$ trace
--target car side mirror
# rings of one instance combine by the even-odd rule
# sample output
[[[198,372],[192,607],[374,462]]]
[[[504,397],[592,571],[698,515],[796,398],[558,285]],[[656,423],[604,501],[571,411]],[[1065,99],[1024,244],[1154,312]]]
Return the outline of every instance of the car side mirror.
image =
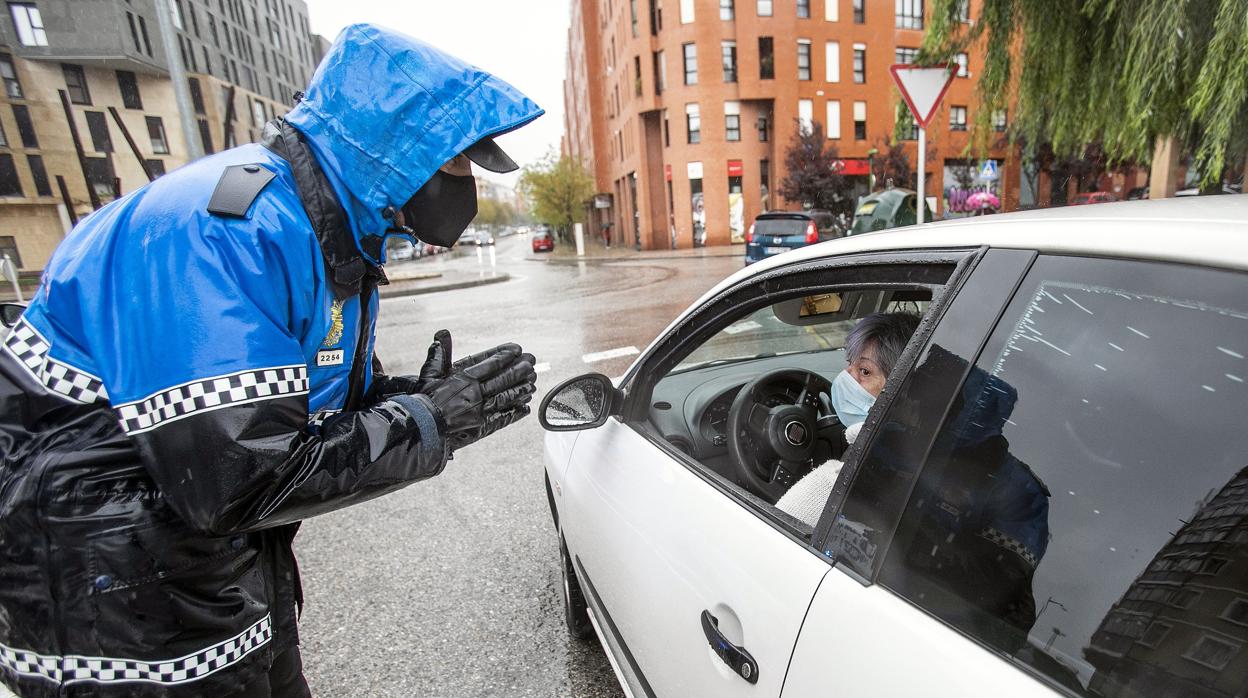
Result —
[[[7,328],[12,328],[16,325],[26,308],[25,304],[15,303],[4,303],[0,305],[0,323]]]
[[[605,424],[608,417],[615,413],[622,404],[622,394],[604,374],[590,373],[566,381],[550,391],[542,400],[539,410],[539,420],[544,429],[551,431],[575,431],[596,428]]]

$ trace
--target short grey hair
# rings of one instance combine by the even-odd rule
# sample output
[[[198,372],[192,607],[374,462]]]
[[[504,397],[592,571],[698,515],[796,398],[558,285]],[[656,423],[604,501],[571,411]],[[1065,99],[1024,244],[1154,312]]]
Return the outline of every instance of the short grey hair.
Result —
[[[876,313],[863,317],[847,335],[845,348],[847,359],[851,363],[859,358],[869,346],[874,345],[879,366],[886,379],[890,375],[909,340],[917,328],[920,318],[915,314],[898,312],[896,313]]]

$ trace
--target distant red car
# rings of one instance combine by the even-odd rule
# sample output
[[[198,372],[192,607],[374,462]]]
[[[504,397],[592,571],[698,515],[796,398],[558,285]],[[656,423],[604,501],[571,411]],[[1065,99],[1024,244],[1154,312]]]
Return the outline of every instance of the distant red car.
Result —
[[[1118,201],[1114,195],[1107,192],[1087,192],[1077,194],[1072,201],[1070,205],[1082,205]]]
[[[531,242],[533,253],[544,251],[548,252],[553,251],[554,243],[551,233],[544,231],[538,231],[533,234]]]

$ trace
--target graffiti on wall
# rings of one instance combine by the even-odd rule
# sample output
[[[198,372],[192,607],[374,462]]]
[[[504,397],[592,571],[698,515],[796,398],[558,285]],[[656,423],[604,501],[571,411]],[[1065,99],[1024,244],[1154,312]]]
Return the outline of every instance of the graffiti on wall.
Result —
[[[989,193],[1000,198],[1000,179],[997,175],[996,161],[986,161],[992,163],[991,167],[986,167],[982,164],[971,162],[964,163],[947,160],[944,169],[943,209],[946,217],[965,217],[973,214],[977,208],[969,200],[972,195],[982,192]]]

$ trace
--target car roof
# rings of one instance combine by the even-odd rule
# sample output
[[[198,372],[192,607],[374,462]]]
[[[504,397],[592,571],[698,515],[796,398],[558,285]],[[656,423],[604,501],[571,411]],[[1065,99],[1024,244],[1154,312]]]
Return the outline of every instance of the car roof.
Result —
[[[1248,271],[1248,196],[1232,195],[1112,202],[1086,207],[1062,207],[941,221],[852,236],[804,247],[757,262],[725,279],[711,293],[747,277],[799,261],[863,252],[976,247],[1022,248],[1051,253],[1158,260]]]
[[[755,220],[778,219],[811,219],[815,215],[811,212],[785,211],[770,211],[757,215]]]

